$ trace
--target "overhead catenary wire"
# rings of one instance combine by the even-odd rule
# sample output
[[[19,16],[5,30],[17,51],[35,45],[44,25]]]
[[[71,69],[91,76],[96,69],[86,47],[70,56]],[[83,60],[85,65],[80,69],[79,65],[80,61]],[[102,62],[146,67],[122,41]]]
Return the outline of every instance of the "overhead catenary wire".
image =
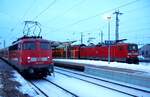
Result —
[[[11,27],[11,31],[14,31],[19,23],[22,23],[22,21],[30,10],[33,8],[33,3],[34,5],[37,0],[33,0],[33,1],[29,6],[23,15],[16,24],[12,29]]]
[[[136,31],[141,32],[141,31],[147,31],[150,30],[149,23],[146,24],[147,26],[146,27],[144,26],[144,27],[139,27],[138,25],[136,28],[134,27],[134,28],[128,30],[122,30],[119,32],[126,33],[127,32],[135,33]],[[98,26],[97,28],[93,28],[93,29],[88,29],[81,32],[85,32],[87,33],[90,32],[94,34],[94,33],[97,34],[97,32],[99,32],[101,30]],[[72,32],[79,32],[79,31],[72,31]],[[114,32],[113,30],[112,32]],[[142,25],[144,25],[142,24]],[[95,32],[95,31],[97,31]]]
[[[142,17],[140,17],[132,19],[132,21],[130,23],[131,26],[132,24],[132,27],[137,27],[138,26],[138,28],[142,27],[140,26],[137,25],[141,25],[145,26],[142,24],[148,25],[150,22],[150,21],[145,21],[141,20],[144,18],[145,19],[149,19],[150,17],[150,16],[145,16],[141,18]],[[126,20],[122,21],[121,25],[120,23],[121,27],[128,27],[129,25],[126,25],[126,21],[128,20],[124,21]],[[139,20],[138,22],[137,24],[137,20]]]
[[[129,4],[129,5],[135,3],[137,1],[141,1],[139,0],[135,0],[135,1],[128,3],[118,7],[123,7],[127,6],[127,4]],[[59,30],[63,30],[61,29],[56,29],[55,27],[55,30],[51,30],[54,32]],[[142,8],[143,8],[147,7],[145,8],[149,7],[146,5],[144,6],[142,6]],[[131,9],[132,11],[137,10],[137,8],[135,9]],[[47,29],[50,28],[50,27],[46,26]],[[45,25],[42,26],[45,27]],[[95,29],[98,30],[98,29],[99,28]],[[129,9],[128,11],[130,11]],[[87,31],[89,31],[88,29]],[[117,8],[117,7],[116,6],[116,8]],[[52,29],[53,28],[51,28],[51,29]],[[140,8],[141,8],[141,7],[140,7]]]
[[[35,3],[36,0],[33,0],[33,1],[29,7],[25,12],[24,14],[19,21],[15,26],[15,28],[14,26],[11,30],[11,32],[15,30],[17,26],[20,22],[21,20],[21,23],[23,19],[26,15],[31,9],[32,8],[34,3]],[[52,2],[43,10],[37,15],[35,16],[34,21],[36,19],[46,11],[56,2],[56,0],[52,0],[54,1]]]
[[[123,37],[126,37],[124,36],[128,37],[129,34],[125,34],[129,32],[133,34],[132,35],[135,37],[136,43],[140,44],[138,43],[142,44],[140,43],[144,44],[142,43],[146,44],[147,41],[143,41],[143,38],[149,36],[145,33],[149,33],[150,27],[145,27],[143,28],[139,28],[127,30],[122,31],[120,32],[124,33]],[[140,41],[136,41],[138,40],[141,40],[142,39],[141,43]],[[145,34],[143,34],[144,31]],[[137,32],[138,32],[138,33],[137,34]],[[131,35],[131,34],[130,33],[130,35]],[[133,37],[132,36],[132,38],[133,38]],[[139,38],[138,39],[138,37],[139,37]]]
[[[150,27],[145,27],[143,28],[137,28],[124,31],[122,31],[123,33],[128,32],[133,33],[131,32],[136,32],[136,34],[138,30],[138,32],[146,30],[150,30]]]
[[[33,8],[33,3],[34,5],[37,0],[33,0],[33,1],[30,5],[28,9],[26,11],[21,19],[21,21],[24,17],[25,19],[25,17],[29,11]]]
[[[53,20],[57,21],[60,16],[62,16],[60,17],[64,16],[76,7],[78,7],[78,5],[80,5],[87,0],[81,0],[81,1],[75,4],[62,13],[59,14],[55,17],[51,19],[51,23]],[[50,21],[49,19],[48,21]]]
[[[38,18],[51,7],[56,3],[56,0],[53,0],[50,4],[37,15],[31,20],[36,20]]]
[[[149,8],[150,6],[149,2],[148,4],[140,6],[136,6],[136,8],[130,10],[126,10],[123,12],[128,13],[132,13],[130,12],[134,13],[132,12],[138,12],[136,11],[142,10],[146,8]]]
[[[120,32],[125,33],[121,35],[125,36],[123,35],[127,33],[129,32],[133,34],[137,34],[135,35],[133,36],[138,36],[136,35],[141,33],[139,32],[143,32],[143,31],[146,33],[150,33],[148,32],[150,29],[150,27],[147,26],[147,27],[136,28],[127,30],[123,30]],[[93,35],[98,35],[98,33],[97,33],[94,31],[101,31],[98,29],[96,29],[90,32],[94,32],[96,33],[93,33]],[[138,31],[139,33],[136,32]],[[145,32],[145,31],[146,31],[147,32]],[[127,34],[127,35],[128,35],[129,34]],[[124,36],[124,38],[125,38],[125,37]],[[96,37],[96,39],[97,39],[97,38]]]
[[[4,15],[9,17],[10,19],[14,18],[12,19],[17,19],[17,18],[5,12],[0,12],[0,16]]]
[[[143,5],[145,6],[139,7],[139,6],[134,9],[123,12],[127,14],[124,14],[125,16],[126,17],[132,14],[136,14],[139,10],[143,10],[143,8],[146,9],[144,8],[149,8],[150,7],[149,3],[148,5]],[[138,15],[139,16],[130,17],[132,20],[132,22],[136,23],[139,18],[140,21],[150,17],[150,15],[149,14],[145,15],[146,14],[140,14],[140,16]],[[122,22],[121,25],[124,25],[126,21],[128,21],[129,18],[125,18]],[[142,17],[141,18],[141,16],[142,16]]]
[[[127,31],[120,31],[124,33],[125,32],[139,31],[142,31],[140,29],[144,30],[147,29],[145,30],[150,29],[149,25],[150,25],[149,21],[145,22],[147,23],[143,23],[147,25],[146,27],[144,26],[138,27],[140,26],[135,25],[134,30],[133,27],[131,27],[133,28]],[[83,32],[93,32],[102,30],[98,27],[96,28],[90,29],[82,31]],[[142,23],[141,25],[143,25]],[[143,29],[143,27],[144,27],[144,28]]]
[[[98,31],[99,29],[97,28],[94,31]],[[142,7],[142,8],[145,8],[145,7]],[[89,30],[86,30],[86,31],[89,31]],[[142,29],[144,29],[143,27]],[[133,4],[133,3],[132,3]],[[93,30],[93,29],[92,29]],[[90,31],[91,31],[91,30]],[[82,31],[83,32],[83,31]]]
[[[129,2],[114,8],[107,10],[92,16],[87,17],[83,19],[79,20],[75,22],[64,26],[56,30],[57,31],[58,31],[65,28],[73,26],[80,23],[88,20],[96,17],[104,14],[108,12],[113,11],[117,9],[125,7],[135,3],[141,0],[135,0],[130,2]]]

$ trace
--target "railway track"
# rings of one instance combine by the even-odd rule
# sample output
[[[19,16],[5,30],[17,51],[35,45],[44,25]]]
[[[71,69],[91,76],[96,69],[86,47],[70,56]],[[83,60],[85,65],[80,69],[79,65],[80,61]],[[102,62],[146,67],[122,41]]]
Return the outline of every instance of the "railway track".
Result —
[[[110,89],[114,91],[115,91],[131,96],[136,97],[140,97],[138,96],[144,97],[141,95],[150,95],[150,91],[149,90],[145,90],[140,88],[132,87],[131,86],[122,84],[108,80],[103,79],[95,77],[81,73],[73,71],[60,68],[56,67],[55,70],[55,72],[60,74],[65,75],[69,77],[71,77],[87,82],[98,86]],[[108,86],[103,85],[106,84],[107,82]],[[95,81],[91,81],[91,79],[93,80]],[[115,87],[117,86],[117,88],[113,88]],[[121,91],[120,89],[121,87]],[[104,83],[101,83],[102,82]],[[128,91],[129,90],[131,91]]]
[[[66,89],[55,83],[45,78],[43,79],[45,80],[56,86],[66,92],[72,95],[72,97],[79,97],[79,96],[73,93]]]
[[[88,85],[85,88],[89,88],[89,87],[92,88],[92,87],[90,87],[92,85],[94,87],[96,86],[97,87],[104,89],[105,87],[106,91],[111,91],[115,93],[117,93],[122,95],[127,95],[124,97],[129,96],[129,97],[149,97],[150,94],[150,91],[141,89],[134,87],[123,85],[119,83],[111,82],[112,81],[104,80],[104,79],[96,78],[96,77],[85,74],[81,72],[73,71],[72,70],[66,70],[67,69],[57,68],[57,67],[55,68],[55,77],[49,76],[47,78],[44,78],[40,80],[34,80],[34,81],[30,81],[30,82],[33,86],[37,88],[38,91],[40,91],[45,97],[60,97],[60,95],[64,97],[87,97],[87,96],[84,96],[84,93],[87,93],[88,94],[92,92],[92,90],[89,91],[89,90],[85,92],[82,88],[80,88],[81,85],[83,85],[83,83],[87,83]],[[77,87],[79,87],[79,88],[74,87],[74,85],[71,85],[71,84],[79,82],[79,86],[77,85]],[[76,89],[79,89],[77,91],[80,91],[80,93],[79,92],[78,93],[75,91]],[[101,92],[101,90],[98,89],[98,90],[95,91],[100,91]],[[72,81],[70,81],[70,80],[73,80],[73,83],[71,83]],[[53,94],[56,94],[56,96],[53,96]],[[70,83],[70,85],[65,85]],[[62,93],[58,92],[58,91],[61,91]],[[83,95],[81,94],[80,93],[83,93]],[[100,95],[102,96],[100,92]],[[91,96],[88,96],[88,97],[91,97]],[[78,80],[77,82],[76,80]],[[68,82],[69,79],[69,82]],[[106,85],[107,82],[107,85]],[[74,89],[75,88],[75,90]]]
[[[37,86],[34,82],[30,81],[29,81],[36,89],[42,93],[45,97],[49,97],[44,91]],[[36,91],[36,90],[35,89],[35,91]],[[38,93],[38,92],[37,91],[37,93]]]
[[[62,87],[59,85],[45,78],[44,78],[40,81],[44,81],[42,83],[48,82],[49,83],[53,85],[59,89],[62,89],[60,90],[64,91],[65,94],[69,94],[70,96],[68,97],[79,97],[79,96]],[[41,85],[40,87],[38,83],[37,85],[37,83],[33,81],[29,81],[32,85],[46,97],[50,97],[52,96],[47,93],[46,92],[46,91],[41,88]],[[58,96],[53,96],[56,97],[60,97]],[[49,84],[46,85],[49,86]],[[55,90],[57,90],[56,88]],[[46,89],[46,88],[45,87],[45,89]],[[35,89],[35,91],[36,91],[36,90]]]

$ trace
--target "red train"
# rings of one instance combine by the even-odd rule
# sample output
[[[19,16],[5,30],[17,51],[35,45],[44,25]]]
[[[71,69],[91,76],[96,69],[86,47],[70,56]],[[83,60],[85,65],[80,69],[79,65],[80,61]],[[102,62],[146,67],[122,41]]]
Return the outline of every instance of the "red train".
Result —
[[[105,44],[100,44],[102,45],[93,45],[89,46],[81,45],[68,46],[66,50],[66,46],[65,48],[54,48],[53,51],[53,57],[56,58],[67,58],[84,59],[96,59],[105,61],[108,60],[108,51],[109,45]],[[120,62],[133,63],[137,64],[139,63],[138,56],[138,48],[137,44],[121,43],[115,43],[110,45],[110,61],[116,61]]]
[[[35,76],[44,77],[48,75],[46,74],[50,74],[53,73],[53,69],[52,56],[52,50],[50,46],[50,42],[47,40],[41,38],[43,37],[35,36],[37,37],[29,36],[25,36],[21,38],[14,42],[13,43],[12,45],[7,48],[3,49],[0,50],[1,57],[5,58],[6,59],[10,62],[11,62],[13,66],[17,68],[22,74],[26,76],[31,75]]]

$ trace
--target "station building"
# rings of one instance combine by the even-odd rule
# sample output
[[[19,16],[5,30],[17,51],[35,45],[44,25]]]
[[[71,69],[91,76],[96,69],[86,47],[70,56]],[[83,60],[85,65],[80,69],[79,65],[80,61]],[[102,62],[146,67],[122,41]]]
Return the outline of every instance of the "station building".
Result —
[[[147,44],[143,46],[139,49],[139,55],[143,57],[145,60],[149,60],[150,62],[150,44]]]

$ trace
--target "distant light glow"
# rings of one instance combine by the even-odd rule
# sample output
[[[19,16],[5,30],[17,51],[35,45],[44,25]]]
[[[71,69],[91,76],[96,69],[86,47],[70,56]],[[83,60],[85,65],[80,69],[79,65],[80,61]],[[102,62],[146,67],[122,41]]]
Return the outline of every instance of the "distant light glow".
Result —
[[[102,18],[105,20],[110,20],[112,16],[112,13],[107,13],[103,15],[102,14]]]

